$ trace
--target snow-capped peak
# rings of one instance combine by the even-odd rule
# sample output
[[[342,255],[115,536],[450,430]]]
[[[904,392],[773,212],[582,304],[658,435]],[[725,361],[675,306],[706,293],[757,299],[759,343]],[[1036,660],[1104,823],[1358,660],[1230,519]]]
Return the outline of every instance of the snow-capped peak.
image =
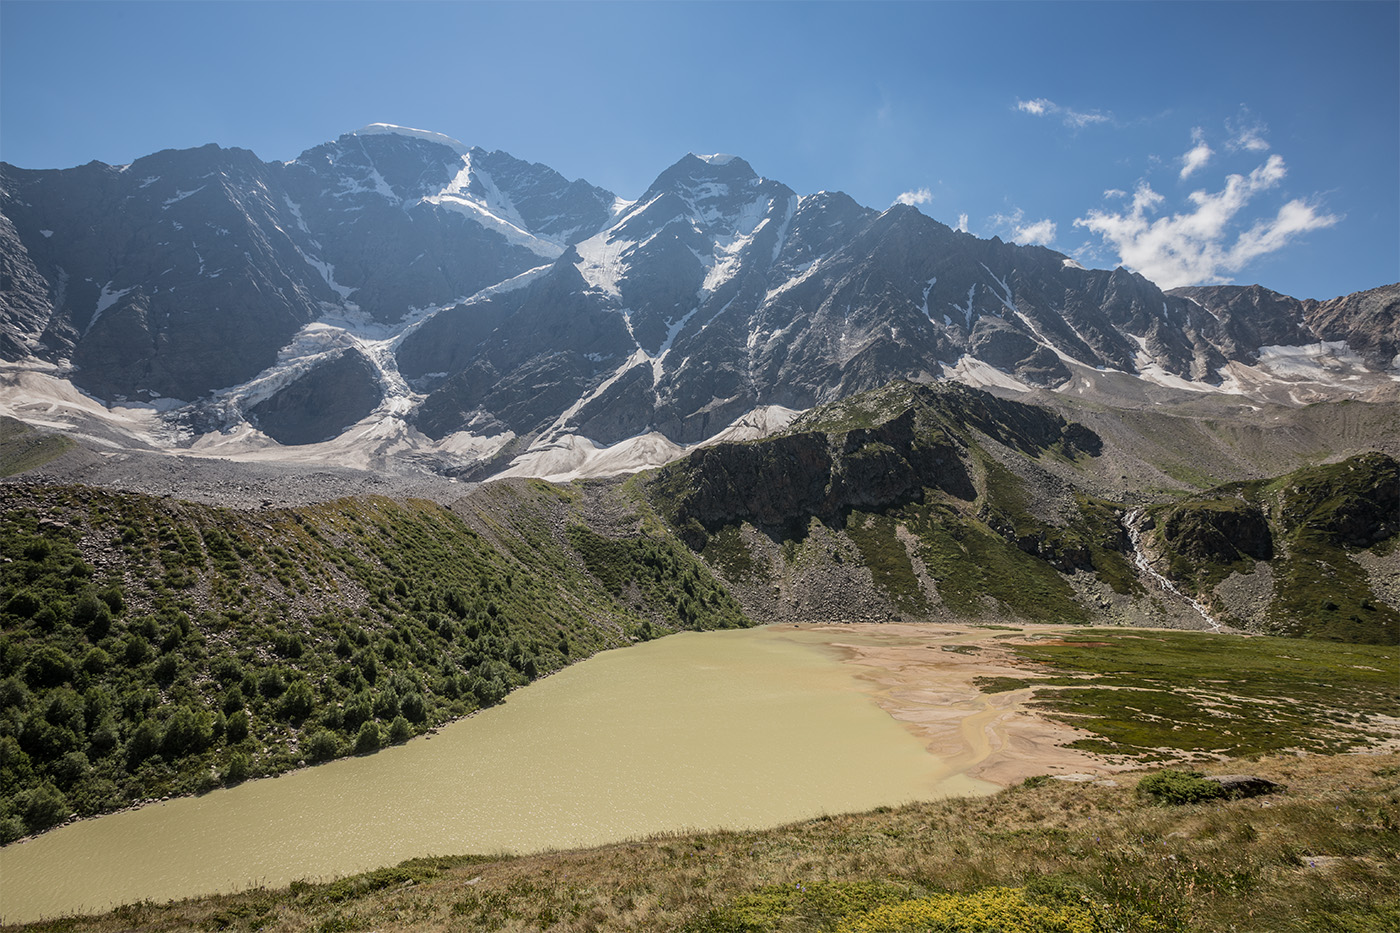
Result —
[[[736,157],[732,154],[717,153],[713,154],[695,154],[697,158],[711,165],[720,166],[727,165]]]
[[[471,149],[458,140],[435,132],[383,123],[372,123],[356,131],[353,135],[395,135],[423,140],[447,146],[461,155],[467,155]]]

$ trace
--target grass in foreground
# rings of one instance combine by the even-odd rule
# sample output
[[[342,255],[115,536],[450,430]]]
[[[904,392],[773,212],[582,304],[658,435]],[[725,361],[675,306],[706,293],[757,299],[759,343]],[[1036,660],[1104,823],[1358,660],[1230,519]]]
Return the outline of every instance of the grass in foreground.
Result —
[[[59,920],[30,926],[34,931],[202,930],[336,931],[341,930],[583,931],[650,930],[707,933],[739,931],[986,930],[1011,931],[1238,931],[1354,933],[1397,929],[1400,907],[1400,754],[1274,758],[1221,765],[1214,771],[1248,771],[1288,785],[1283,795],[1173,807],[1156,806],[1135,794],[1136,775],[1120,775],[1114,787],[1037,779],[987,798],[916,804],[864,814],[825,817],[765,831],[670,835],[587,850],[509,858],[468,857],[423,859],[338,881],[156,905],[130,906],[100,917]]]

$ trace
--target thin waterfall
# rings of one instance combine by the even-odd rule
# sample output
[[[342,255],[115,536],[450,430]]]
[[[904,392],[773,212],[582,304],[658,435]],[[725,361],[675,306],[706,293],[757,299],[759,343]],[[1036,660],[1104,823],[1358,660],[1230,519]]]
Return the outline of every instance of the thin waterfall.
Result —
[[[1134,554],[1134,561],[1137,567],[1158,583],[1160,587],[1190,604],[1208,624],[1212,632],[1222,632],[1221,623],[1213,617],[1201,603],[1184,593],[1171,581],[1152,567],[1141,545],[1141,533],[1139,525],[1144,510],[1139,508],[1131,511],[1124,517],[1124,525],[1128,533]]]

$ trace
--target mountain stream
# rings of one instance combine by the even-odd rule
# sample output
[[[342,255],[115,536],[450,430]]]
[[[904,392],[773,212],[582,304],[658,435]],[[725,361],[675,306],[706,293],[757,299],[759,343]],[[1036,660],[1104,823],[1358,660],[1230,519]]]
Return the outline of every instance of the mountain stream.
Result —
[[[1142,546],[1140,524],[1143,513],[1143,509],[1134,509],[1125,516],[1124,525],[1128,533],[1133,550],[1135,564],[1139,570],[1147,575],[1163,589],[1190,605],[1206,622],[1212,632],[1222,632],[1222,626],[1201,603],[1183,592],[1171,581],[1155,569],[1149,561]]]

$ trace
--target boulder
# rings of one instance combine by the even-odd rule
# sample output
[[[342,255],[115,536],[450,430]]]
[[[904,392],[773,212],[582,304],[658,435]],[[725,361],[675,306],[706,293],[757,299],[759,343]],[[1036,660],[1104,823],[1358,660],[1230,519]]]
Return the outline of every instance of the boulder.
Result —
[[[1228,774],[1226,775],[1207,775],[1204,779],[1220,785],[1226,796],[1235,799],[1282,792],[1286,786],[1258,776],[1242,774]]]

